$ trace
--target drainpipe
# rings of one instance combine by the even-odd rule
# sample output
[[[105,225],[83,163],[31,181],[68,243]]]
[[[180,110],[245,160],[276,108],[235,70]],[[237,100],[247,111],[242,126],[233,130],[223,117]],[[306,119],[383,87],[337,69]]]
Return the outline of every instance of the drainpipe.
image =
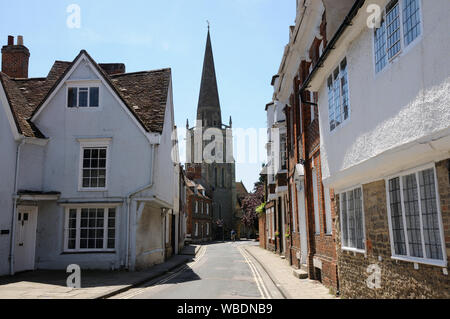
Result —
[[[130,237],[131,233],[130,229],[131,225],[130,219],[131,215],[130,208],[132,197],[141,192],[150,189],[154,184],[154,175],[156,156],[156,148],[157,144],[153,143],[149,145],[151,145],[152,159],[152,166],[150,170],[150,183],[146,186],[134,192],[129,194],[127,197],[127,224],[126,247],[126,261],[125,265],[127,270],[129,270],[130,262]]]
[[[16,216],[17,215],[18,183],[19,168],[20,160],[20,153],[21,147],[25,144],[25,140],[22,136],[21,142],[18,144],[16,152],[16,159],[15,176],[13,200],[13,211],[11,223],[10,257],[10,275],[14,275],[14,258],[15,248]]]

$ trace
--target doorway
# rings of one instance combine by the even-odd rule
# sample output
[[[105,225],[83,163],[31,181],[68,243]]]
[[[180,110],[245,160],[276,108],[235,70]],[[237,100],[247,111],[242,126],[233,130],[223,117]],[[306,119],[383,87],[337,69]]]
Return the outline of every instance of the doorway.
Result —
[[[172,255],[175,255],[179,253],[176,250],[176,229],[176,215],[172,214],[173,215],[169,215],[171,220],[171,241]]]
[[[298,189],[298,212],[300,231],[300,240],[301,252],[300,265],[307,265],[308,251],[307,234],[306,219],[305,196],[303,183],[302,181],[297,185]]]
[[[284,239],[284,235],[283,230],[284,226],[283,223],[284,221],[282,209],[282,202],[283,198],[281,197],[279,197],[277,201],[278,218],[278,222],[279,246],[280,246],[279,249],[280,254],[283,254],[284,252],[284,244],[283,246]]]
[[[38,208],[29,206],[17,206],[17,219],[15,239],[14,268],[14,272],[21,272],[35,269],[35,261],[36,239],[37,222]]]

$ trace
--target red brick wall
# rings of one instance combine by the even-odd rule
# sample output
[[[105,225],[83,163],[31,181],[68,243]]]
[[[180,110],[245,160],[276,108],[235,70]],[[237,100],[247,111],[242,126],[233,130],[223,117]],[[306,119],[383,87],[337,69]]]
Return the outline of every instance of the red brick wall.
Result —
[[[28,78],[28,74],[29,60],[30,53],[26,47],[22,46],[12,45],[14,46],[4,46],[2,49],[2,72],[13,78]]]
[[[266,238],[267,240],[266,233],[266,216],[263,212],[259,217],[259,239],[260,247],[266,249]]]

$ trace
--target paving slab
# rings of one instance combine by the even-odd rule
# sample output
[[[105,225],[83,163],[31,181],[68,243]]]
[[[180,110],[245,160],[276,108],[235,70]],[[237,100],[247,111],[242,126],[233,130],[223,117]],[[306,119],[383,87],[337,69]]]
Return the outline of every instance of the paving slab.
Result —
[[[190,245],[183,250],[182,254],[174,256],[163,264],[156,265],[149,269],[144,271],[133,272],[123,271],[82,271],[81,276],[81,289],[67,288],[66,283],[68,275],[64,270],[41,270],[17,274],[13,276],[0,277],[0,299],[101,299],[113,296],[145,283],[175,269],[188,262],[191,261],[200,248],[200,245]]]
[[[320,282],[308,279],[296,279],[293,275],[293,268],[288,264],[286,260],[282,260],[279,256],[271,252],[261,248],[257,245],[247,245],[243,247],[263,268],[288,299],[337,299],[334,295],[330,294],[329,289],[322,285]]]

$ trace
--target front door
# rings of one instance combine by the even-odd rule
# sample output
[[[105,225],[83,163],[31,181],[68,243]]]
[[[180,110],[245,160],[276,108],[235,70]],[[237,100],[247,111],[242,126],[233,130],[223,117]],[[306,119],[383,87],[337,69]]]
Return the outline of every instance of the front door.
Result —
[[[35,270],[35,256],[36,240],[37,218],[38,211],[37,207],[23,206],[18,206],[17,211],[17,221],[15,238],[16,244],[15,243],[14,264],[14,271],[19,272],[31,270]]]

